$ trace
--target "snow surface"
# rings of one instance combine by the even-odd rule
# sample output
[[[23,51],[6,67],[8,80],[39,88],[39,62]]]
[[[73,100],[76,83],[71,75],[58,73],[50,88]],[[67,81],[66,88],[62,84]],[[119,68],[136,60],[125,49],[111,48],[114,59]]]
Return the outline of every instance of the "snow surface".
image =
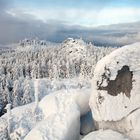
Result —
[[[89,110],[90,109],[88,104],[90,95],[90,90],[85,89],[77,90],[72,89],[70,90],[61,90],[50,94],[45,96],[39,103],[38,101],[38,106],[37,108],[36,103],[37,102],[26,105],[18,107],[15,108],[11,110],[10,121],[10,134],[11,140],[21,139],[22,140],[26,136],[25,140],[26,139],[30,140],[35,139],[39,140],[42,139],[46,139],[48,138],[54,140],[61,140],[65,139],[70,140],[72,139],[75,140],[79,139],[80,135],[80,116],[86,114]],[[7,133],[7,117],[9,118],[8,114],[7,113],[1,117],[0,120],[1,123],[0,132],[1,135],[0,138],[3,139],[6,137]],[[35,82],[36,90],[35,90],[38,94],[38,83],[39,79]]]
[[[89,134],[82,139],[83,140],[128,140],[130,139],[126,138],[121,134],[117,132],[110,130],[98,130],[100,131],[95,131]]]
[[[139,54],[140,50],[140,43],[136,43],[119,49],[115,51],[111,54],[104,58],[98,63],[94,74],[92,94],[90,96],[91,90],[84,87],[77,89],[77,80],[73,84],[69,79],[69,82],[56,83],[56,81],[53,81],[49,91],[48,92],[47,82],[50,82],[45,79],[34,80],[35,96],[35,102],[27,105],[15,108],[11,110],[11,113],[7,113],[0,118],[0,139],[7,140],[7,127],[10,132],[10,136],[11,140],[53,140],[80,140],[78,139],[87,140],[128,140],[128,138],[136,140],[140,140],[140,98],[139,89],[140,91],[140,58]],[[128,65],[130,67],[130,71],[133,71],[133,86],[130,98],[126,97],[123,93],[113,96],[107,94],[107,91],[99,90],[97,86],[97,80],[104,88],[108,84],[106,80],[101,78],[105,71],[105,67],[109,69],[111,73],[110,80],[115,80],[117,73],[124,65]],[[77,47],[76,51],[83,51],[84,46],[83,42],[77,42]],[[64,42],[65,45],[69,43],[72,45],[76,40],[69,39],[68,42]],[[103,97],[101,105],[98,96],[99,98],[98,94]],[[59,88],[58,84],[65,87],[65,89]],[[95,131],[97,129],[103,128],[104,130]],[[76,89],[70,89],[72,85]],[[91,116],[90,112],[90,108],[91,106],[92,114]],[[83,138],[84,137],[79,134],[88,135]],[[95,122],[92,120],[92,116],[96,121]],[[87,134],[92,131],[94,131],[93,133]],[[89,107],[89,97],[90,99],[90,105]],[[128,108],[124,108],[125,105]],[[110,130],[106,130],[105,129],[112,129]],[[119,63],[115,63],[119,61]]]
[[[108,55],[98,62],[94,72],[94,76],[92,86],[93,88],[92,93],[90,99],[90,106],[93,114],[96,121],[115,121],[120,120],[124,117],[126,116],[134,110],[140,107],[140,80],[140,43],[136,43],[134,44],[125,46],[116,50],[110,54]],[[108,85],[107,78],[103,78],[103,74],[107,74],[105,75],[108,76],[110,80],[115,80],[118,70],[120,70],[125,65],[129,66],[131,72],[132,70],[133,74],[133,81],[132,86],[133,86],[130,94],[130,98],[124,95],[126,94],[122,93],[121,93],[116,96],[109,95],[107,91],[105,90],[99,90],[98,87],[97,83],[102,85],[100,86],[105,87]],[[110,76],[105,69],[109,69],[110,73]],[[101,98],[102,96],[102,102],[100,103],[99,95]]]
[[[25,140],[32,140],[30,139],[39,140],[78,140],[80,137],[80,115],[82,115],[88,112],[89,111],[89,107],[88,103],[89,101],[90,91],[88,90],[83,91],[77,90],[72,90],[69,92],[65,90],[62,90],[46,96],[40,101],[39,106],[40,110],[42,110],[44,116],[44,120],[35,127],[25,138]],[[34,136],[32,135],[37,134]]]
[[[29,133],[25,138],[24,140],[78,140],[80,136],[80,113],[76,105],[77,104],[68,104],[67,109],[63,110],[63,112],[58,112],[49,116],[41,122],[32,130]]]
[[[8,131],[7,133],[7,128],[10,122],[10,136],[11,140],[15,140],[21,138],[19,139],[23,139],[35,125],[37,121],[36,122],[35,115],[36,115],[34,111],[35,109],[35,104],[33,103],[30,104],[18,107],[15,108],[11,110],[11,112],[10,117],[7,113],[0,118],[1,125],[0,130],[0,139],[4,139],[5,135],[7,135]],[[10,118],[12,119],[8,120],[9,123],[7,124],[7,119],[8,119]]]
[[[81,115],[85,114],[86,113],[90,110],[88,103],[89,101],[90,93],[91,91],[87,89],[83,90],[84,89],[80,90],[73,90],[71,89],[70,91],[64,90],[57,91],[44,97],[40,102],[39,104],[39,108],[43,111],[43,113],[46,118],[50,115],[58,112],[62,110],[62,112],[64,108],[68,107],[70,101],[76,103],[79,109]]]

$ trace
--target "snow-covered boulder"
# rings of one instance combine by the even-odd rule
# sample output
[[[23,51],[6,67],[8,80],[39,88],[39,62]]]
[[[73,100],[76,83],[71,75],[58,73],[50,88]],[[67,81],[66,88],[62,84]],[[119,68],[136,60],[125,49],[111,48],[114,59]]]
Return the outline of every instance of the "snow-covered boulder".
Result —
[[[8,117],[9,117],[7,113],[0,118],[1,125],[0,126],[0,139],[7,139],[7,137],[11,138],[11,140],[19,139],[23,140],[24,138],[30,140],[34,139],[35,140],[39,140],[44,139],[48,140],[47,137],[51,140],[78,140],[80,136],[80,116],[81,116],[87,113],[90,109],[88,104],[90,95],[90,90],[83,89],[81,90],[61,90],[45,96],[42,100],[37,103],[33,103],[15,108],[11,110],[10,121],[9,125],[10,123],[9,129],[10,127],[10,131],[9,137],[8,135],[8,130],[7,132],[8,125],[7,120],[8,122]],[[35,91],[38,93],[39,92],[38,87]]]
[[[89,134],[82,139],[83,140],[128,140],[128,138],[127,138],[121,134],[112,130],[98,130],[100,131],[95,131]]]
[[[86,42],[85,42],[81,39],[77,39],[70,38],[66,39],[61,45],[61,49],[60,51],[63,55],[64,54],[69,58],[75,60],[73,59],[77,59],[82,58],[86,56],[87,49],[87,45]]]
[[[26,136],[24,140],[79,140],[80,134],[80,113],[78,109],[76,104],[70,104],[64,112],[58,112],[49,116],[49,117],[38,124],[37,125],[34,129],[30,131],[28,135]],[[51,109],[51,106],[50,107]]]
[[[71,91],[63,90],[57,91],[44,97],[40,102],[39,105],[39,107],[42,111],[45,117],[46,118],[51,115],[56,113],[59,112],[65,108],[66,110],[70,103],[72,102],[76,103],[76,104],[79,109],[81,115],[86,114],[90,109],[88,104],[90,95],[90,90],[86,90],[86,89],[84,90],[69,90]]]
[[[90,95],[90,91],[88,90],[70,90],[69,92],[66,90],[61,90],[45,96],[39,103],[39,108],[42,112],[44,116],[44,120],[38,124],[35,128],[31,130],[29,134],[25,137],[25,140],[33,140],[31,139],[38,140],[78,140],[80,137],[80,115],[84,115],[85,114],[89,111],[89,106],[88,104]]]
[[[110,54],[105,57],[97,63],[94,73],[93,84],[93,89],[92,94],[90,98],[90,106],[95,120],[98,121],[117,121],[127,116],[131,113],[136,109],[140,107],[140,54],[140,43],[136,43],[134,44],[125,46],[116,50]]]

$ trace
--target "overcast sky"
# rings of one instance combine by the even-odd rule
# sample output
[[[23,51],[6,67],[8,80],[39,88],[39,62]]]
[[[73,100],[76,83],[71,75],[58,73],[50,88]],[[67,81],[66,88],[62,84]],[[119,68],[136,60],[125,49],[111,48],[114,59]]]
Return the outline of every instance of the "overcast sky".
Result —
[[[140,0],[0,0],[0,44],[5,43],[12,41],[14,42],[25,37],[38,36],[45,38],[49,40],[60,39],[56,37],[58,31],[63,31],[77,27],[86,27],[90,28],[95,27],[101,25],[105,25],[132,22],[140,21]]]

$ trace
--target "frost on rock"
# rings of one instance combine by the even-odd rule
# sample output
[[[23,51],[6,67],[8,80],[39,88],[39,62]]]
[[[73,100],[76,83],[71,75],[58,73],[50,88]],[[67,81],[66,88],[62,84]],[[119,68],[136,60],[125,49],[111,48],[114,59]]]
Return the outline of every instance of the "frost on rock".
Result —
[[[92,94],[90,98],[90,106],[93,114],[96,121],[118,121],[132,113],[134,110],[140,107],[140,54],[139,56],[140,48],[140,43],[136,43],[134,44],[125,46],[116,50],[110,54],[105,57],[97,63],[94,73],[94,76],[92,84],[93,88]]]
[[[104,130],[98,130],[100,131],[95,131],[89,134],[82,139],[83,140],[94,140],[92,139],[97,140],[129,140],[126,138],[121,134],[117,132],[110,130],[106,130],[102,131]]]

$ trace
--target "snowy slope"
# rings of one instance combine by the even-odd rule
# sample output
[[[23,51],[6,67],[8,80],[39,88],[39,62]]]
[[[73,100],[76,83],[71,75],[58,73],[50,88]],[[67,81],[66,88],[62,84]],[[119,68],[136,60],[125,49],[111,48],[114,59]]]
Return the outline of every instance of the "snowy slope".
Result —
[[[7,113],[0,118],[1,126],[1,127],[4,126],[4,128],[0,128],[0,134],[1,132],[0,139],[4,139],[5,136],[6,135],[7,136],[7,125],[8,127],[7,120],[8,118],[12,118],[10,120],[10,134],[11,140],[14,140],[19,138],[23,139],[28,132],[34,127],[36,123],[36,119],[35,117],[36,115],[34,111],[35,111],[35,104],[33,103],[26,105],[12,109],[11,111],[11,115],[9,117]],[[7,139],[7,137],[6,137],[5,139]]]

